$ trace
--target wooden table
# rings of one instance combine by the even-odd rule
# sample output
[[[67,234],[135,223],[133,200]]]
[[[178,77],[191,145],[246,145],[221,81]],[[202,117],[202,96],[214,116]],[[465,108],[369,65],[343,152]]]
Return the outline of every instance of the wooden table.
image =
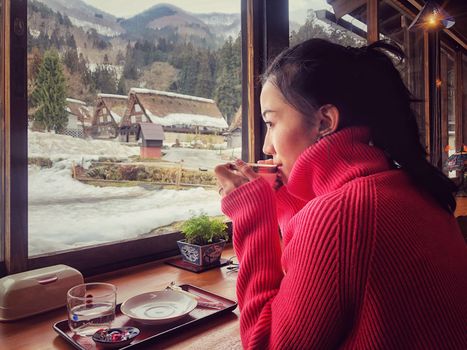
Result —
[[[170,266],[161,262],[154,262],[91,277],[86,279],[86,282],[108,282],[117,286],[117,303],[121,303],[128,298],[142,293],[165,288],[170,282],[174,281],[178,284],[191,284],[236,301],[235,288],[237,273],[224,267],[211,270],[197,274]],[[66,308],[56,310],[22,320],[0,323],[0,349],[10,350],[29,349],[39,350],[46,349],[74,349],[53,330],[52,326],[55,322],[66,319]],[[239,330],[239,312],[238,307],[234,312],[209,321],[181,334],[173,335],[144,347],[146,349],[229,349],[241,349]],[[223,258],[228,258],[234,255],[233,250],[229,248],[223,252]]]

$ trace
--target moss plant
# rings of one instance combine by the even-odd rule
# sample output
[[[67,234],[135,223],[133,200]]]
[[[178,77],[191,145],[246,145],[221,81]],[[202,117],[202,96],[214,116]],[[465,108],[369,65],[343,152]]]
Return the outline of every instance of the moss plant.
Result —
[[[228,239],[227,231],[227,225],[219,218],[211,218],[203,213],[193,217],[183,223],[181,231],[185,237],[187,243],[198,245],[204,245],[218,242],[222,239]]]

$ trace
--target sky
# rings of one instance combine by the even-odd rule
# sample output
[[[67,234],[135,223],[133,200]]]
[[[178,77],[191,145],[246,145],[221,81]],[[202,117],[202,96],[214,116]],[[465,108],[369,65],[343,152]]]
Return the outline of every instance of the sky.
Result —
[[[95,7],[111,14],[117,17],[130,17],[143,11],[159,3],[169,3],[181,8],[189,12],[198,13],[209,13],[213,12],[234,13],[240,13],[240,0],[167,0],[163,1],[155,0],[135,0],[131,1],[125,0],[82,0]],[[296,11],[305,10],[311,8],[316,9],[329,8],[325,0],[289,0],[289,5],[290,11]]]

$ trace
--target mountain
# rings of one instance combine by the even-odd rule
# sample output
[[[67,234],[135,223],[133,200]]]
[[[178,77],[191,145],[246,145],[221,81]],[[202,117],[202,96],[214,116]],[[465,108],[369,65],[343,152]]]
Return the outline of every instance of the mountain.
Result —
[[[204,41],[208,42],[213,40],[214,36],[207,25],[202,21],[193,15],[175,6],[167,4],[158,4],[139,14],[120,22],[122,26],[127,32],[131,39],[139,37],[147,38],[154,37],[155,34],[163,36],[170,35],[180,38],[186,38],[192,41]]]
[[[68,16],[71,22],[74,26],[81,27],[85,30],[91,29],[92,28],[96,30],[98,34],[110,37],[114,37],[126,32],[119,23],[117,18],[101,10],[95,8],[87,4],[81,0],[37,0],[45,5],[54,11]]]
[[[195,16],[207,25],[212,33],[225,39],[230,36],[235,39],[240,32],[241,28],[241,20],[240,13],[236,14],[216,13],[210,13],[206,14],[192,14]]]

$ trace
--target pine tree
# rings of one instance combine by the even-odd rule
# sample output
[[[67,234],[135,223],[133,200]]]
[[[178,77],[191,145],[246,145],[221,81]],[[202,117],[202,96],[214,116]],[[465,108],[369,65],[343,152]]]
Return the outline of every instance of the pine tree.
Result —
[[[39,70],[42,64],[43,59],[42,55],[40,51],[37,47],[33,47],[35,48],[32,48],[32,52],[33,58],[29,70],[30,68],[30,76],[31,80],[36,80]]]
[[[116,93],[117,89],[117,75],[115,70],[113,67],[104,65],[98,65],[92,73],[92,79],[95,90],[105,93]]]
[[[37,109],[34,115],[34,120],[42,123],[47,131],[53,130],[59,132],[64,129],[68,121],[66,109],[66,84],[62,66],[57,52],[52,50],[45,52],[43,61],[37,74],[36,85],[31,97],[33,104]]]
[[[128,91],[127,90],[125,78],[124,79],[123,74],[118,81],[117,90],[117,94],[123,95],[127,95]]]
[[[241,42],[239,37],[235,42],[230,36],[218,53],[219,69],[216,82],[215,100],[216,100],[220,110],[226,119],[228,124],[230,124],[234,115],[241,103],[241,50]]]
[[[202,52],[200,49],[200,54],[198,55],[199,59],[199,68],[195,90],[195,95],[208,98],[212,98],[214,86],[214,82],[215,84],[213,73],[211,69],[209,60],[210,52]]]
[[[71,73],[74,73],[78,71],[79,67],[79,61],[78,54],[76,49],[69,49],[65,51],[63,58],[63,62],[65,66],[69,69]]]

